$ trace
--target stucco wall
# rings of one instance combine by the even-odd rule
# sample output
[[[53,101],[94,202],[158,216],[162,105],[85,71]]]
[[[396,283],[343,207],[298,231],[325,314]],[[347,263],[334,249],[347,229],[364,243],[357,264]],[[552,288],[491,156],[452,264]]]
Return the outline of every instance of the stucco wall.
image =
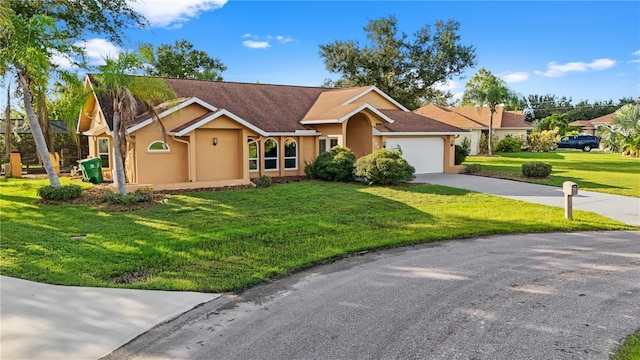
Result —
[[[372,133],[372,126],[368,117],[362,114],[356,114],[347,121],[346,130],[346,146],[351,149],[357,159],[371,153],[373,144]]]
[[[362,104],[367,103],[371,105],[377,109],[388,109],[395,110],[399,109],[397,106],[377,93],[373,91],[370,92],[354,101],[352,102],[355,104]]]
[[[243,177],[242,165],[246,162],[241,158],[243,145],[241,136],[242,130],[226,129],[198,129],[193,132],[192,141],[195,141],[195,173],[196,177],[195,181],[210,181],[217,180],[238,179]],[[213,138],[217,138],[217,145],[213,145]]]
[[[160,134],[152,129],[144,129],[136,133],[135,140],[135,157],[136,179],[138,183],[150,183],[157,184],[181,182],[185,182],[189,181],[188,157],[188,148],[187,144],[179,142],[168,136],[165,138]],[[156,141],[165,141],[169,148],[169,152],[159,152],[149,151],[149,145]]]

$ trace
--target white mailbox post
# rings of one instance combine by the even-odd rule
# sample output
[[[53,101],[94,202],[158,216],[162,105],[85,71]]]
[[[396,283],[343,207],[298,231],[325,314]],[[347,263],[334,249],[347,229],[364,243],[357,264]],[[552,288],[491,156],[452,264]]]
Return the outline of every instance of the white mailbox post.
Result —
[[[565,217],[570,220],[572,220],[572,197],[578,194],[578,184],[570,181],[565,181],[563,184],[563,191],[565,198]]]

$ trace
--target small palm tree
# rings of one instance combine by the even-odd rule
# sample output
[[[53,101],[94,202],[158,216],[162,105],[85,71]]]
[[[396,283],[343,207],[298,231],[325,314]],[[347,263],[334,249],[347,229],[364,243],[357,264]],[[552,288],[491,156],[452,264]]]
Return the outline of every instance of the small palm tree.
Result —
[[[639,148],[638,139],[640,139],[640,104],[627,104],[616,111],[610,125],[603,125],[598,128],[598,134],[601,138],[602,143],[613,152],[621,152],[633,155],[638,157]]]
[[[481,68],[466,84],[462,100],[462,105],[486,106],[490,107],[489,137],[488,135],[488,155],[492,156],[493,117],[499,104],[503,104],[515,99],[514,93],[507,87],[505,82],[495,76],[485,68]]]
[[[96,92],[106,95],[112,100],[113,114],[113,132],[115,176],[114,177],[119,193],[126,194],[126,186],[124,162],[127,146],[127,137],[126,130],[137,115],[145,111],[150,111],[157,120],[157,116],[153,111],[153,106],[164,100],[175,98],[175,94],[164,80],[157,78],[144,77],[133,75],[142,69],[142,61],[137,54],[130,52],[119,53],[118,59],[109,58],[105,59],[105,64],[99,67],[101,73],[94,76],[96,83]]]

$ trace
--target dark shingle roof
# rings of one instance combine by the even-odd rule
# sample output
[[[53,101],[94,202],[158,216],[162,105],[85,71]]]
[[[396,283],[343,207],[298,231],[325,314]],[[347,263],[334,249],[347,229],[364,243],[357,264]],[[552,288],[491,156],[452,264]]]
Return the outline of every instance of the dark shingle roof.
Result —
[[[407,112],[399,110],[383,110],[385,109],[379,111],[393,120],[395,123],[379,125],[375,128],[382,132],[441,132],[445,133],[456,132],[466,132],[466,131],[451,125],[432,119],[428,117],[411,112]]]
[[[289,132],[306,129],[300,122],[322,92],[333,90],[328,88],[242,83],[176,79],[165,79],[180,97],[196,97],[220,109],[225,109],[267,132]]]

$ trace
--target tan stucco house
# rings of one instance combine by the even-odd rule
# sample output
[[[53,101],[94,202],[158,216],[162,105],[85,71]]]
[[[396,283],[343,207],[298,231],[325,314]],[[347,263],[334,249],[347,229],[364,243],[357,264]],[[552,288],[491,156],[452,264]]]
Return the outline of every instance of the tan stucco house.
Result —
[[[614,117],[616,113],[609,113],[611,114],[604,115],[600,117],[589,120],[577,120],[568,124],[571,126],[581,126],[581,133],[592,135],[596,135],[598,127],[606,124],[606,125],[610,124]]]
[[[129,188],[140,186],[151,186],[157,189],[194,188],[249,184],[251,179],[263,175],[275,177],[304,175],[305,164],[312,161],[321,153],[337,145],[349,147],[359,158],[383,147],[402,149],[404,158],[416,168],[416,173],[458,172],[459,168],[454,165],[454,138],[466,132],[462,129],[413,113],[374,86],[341,89],[176,79],[164,79],[180,98],[158,105],[156,109],[166,135],[147,113],[139,114],[134,123],[127,127],[129,138],[125,168]],[[94,94],[83,105],[77,128],[78,133],[88,136],[90,157],[101,157],[105,177],[110,177],[114,167],[113,150],[111,101]],[[84,82],[88,89],[93,90],[90,76]]]
[[[460,145],[465,138],[469,138],[471,145],[470,154],[475,155],[479,152],[480,146],[480,138],[482,133],[488,134],[489,130],[490,114],[490,109],[487,107],[443,107],[435,105],[429,105],[416,109],[414,112],[453,126],[470,131],[456,138],[456,144]],[[520,135],[526,136],[532,130],[532,126],[526,122],[522,111],[506,111],[503,106],[498,106],[493,117],[494,136],[495,134],[500,140],[509,135],[516,137]]]

